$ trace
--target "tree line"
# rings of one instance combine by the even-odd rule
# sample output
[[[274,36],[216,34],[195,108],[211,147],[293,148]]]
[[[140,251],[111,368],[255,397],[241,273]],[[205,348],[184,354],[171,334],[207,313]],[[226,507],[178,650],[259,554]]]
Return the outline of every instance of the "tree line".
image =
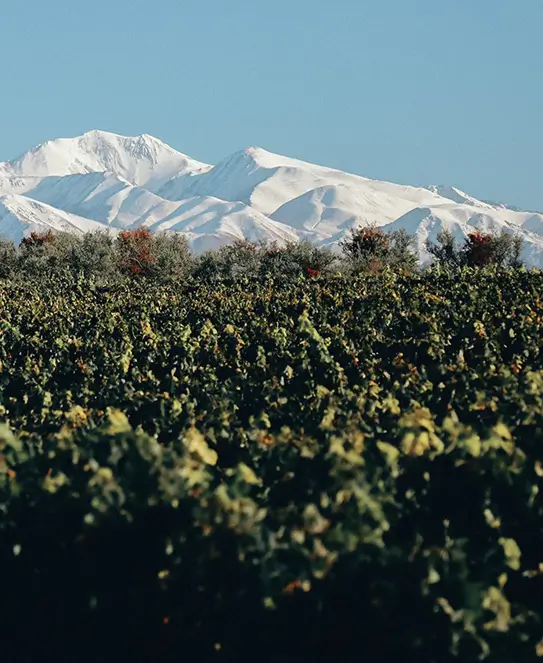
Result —
[[[351,229],[339,244],[340,252],[334,252],[330,247],[317,245],[305,240],[279,245],[275,243],[254,243],[241,239],[215,250],[209,250],[198,256],[191,252],[187,238],[181,234],[152,233],[148,228],[125,230],[114,236],[106,230],[77,235],[65,232],[32,232],[17,245],[5,239],[0,239],[0,278],[13,279],[67,272],[85,277],[92,277],[109,281],[118,278],[150,278],[167,281],[190,278],[205,281],[281,276],[290,277],[305,276],[309,278],[337,274],[377,273],[386,267],[412,272],[422,269],[415,251],[415,237],[404,230],[387,232],[373,225]],[[442,230],[434,242],[426,240],[425,247],[431,259],[429,265],[439,265],[445,268],[476,267],[521,267],[523,243],[522,237],[505,232],[491,233],[475,230],[460,241],[449,230]]]

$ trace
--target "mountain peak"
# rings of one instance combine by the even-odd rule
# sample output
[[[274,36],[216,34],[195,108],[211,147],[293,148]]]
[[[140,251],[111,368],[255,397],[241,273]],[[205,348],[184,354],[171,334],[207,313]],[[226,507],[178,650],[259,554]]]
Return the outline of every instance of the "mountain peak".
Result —
[[[72,140],[76,140],[87,137],[126,138],[126,137],[115,133],[102,130],[98,129],[92,129],[85,132],[81,135],[73,137]],[[71,140],[69,138],[65,140]]]
[[[268,155],[273,154],[259,146],[253,145],[254,146],[249,146],[244,149],[243,153],[249,156],[255,157]]]
[[[459,204],[463,204],[490,209],[492,206],[471,196],[458,188],[451,185],[432,185],[427,187],[428,190],[444,198]]]
[[[148,134],[129,137],[94,129],[79,136],[46,141],[12,161],[0,165],[0,171],[8,171],[12,174],[24,177],[37,177],[62,176],[95,172],[110,172],[137,186],[143,186],[155,190],[175,175],[199,171],[206,166],[175,150],[158,139]]]

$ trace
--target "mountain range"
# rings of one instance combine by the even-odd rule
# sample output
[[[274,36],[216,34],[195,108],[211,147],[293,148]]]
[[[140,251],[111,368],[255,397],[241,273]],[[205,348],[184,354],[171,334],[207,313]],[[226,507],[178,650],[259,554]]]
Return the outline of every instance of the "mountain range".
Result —
[[[17,243],[32,231],[59,230],[81,232],[107,228],[113,232],[145,226],[156,232],[184,232],[193,251],[199,253],[245,238],[251,241],[275,241],[280,244],[305,238],[316,244],[337,249],[340,241],[352,227],[374,223],[385,230],[404,229],[415,236],[415,246],[423,263],[427,260],[426,239],[434,239],[442,229],[449,229],[459,240],[474,229],[517,233],[524,239],[524,261],[531,266],[543,267],[543,214],[479,200],[451,186],[414,187],[380,181],[274,154],[258,147],[250,147],[227,157],[214,166],[190,158],[150,135],[127,137],[100,131],[91,131],[79,137],[47,141],[13,160],[0,163],[0,235]]]

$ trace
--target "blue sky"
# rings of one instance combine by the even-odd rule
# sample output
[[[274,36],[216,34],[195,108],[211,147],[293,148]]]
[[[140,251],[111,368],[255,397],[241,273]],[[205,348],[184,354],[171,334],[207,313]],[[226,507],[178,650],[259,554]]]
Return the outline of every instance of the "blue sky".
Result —
[[[377,178],[410,184],[451,183],[481,198],[501,199],[530,209],[542,209],[543,105],[543,1],[531,0],[191,0],[1,0],[0,39],[0,160],[7,159],[48,138],[71,136],[96,128],[129,135],[149,132],[197,159],[212,162],[250,145]]]

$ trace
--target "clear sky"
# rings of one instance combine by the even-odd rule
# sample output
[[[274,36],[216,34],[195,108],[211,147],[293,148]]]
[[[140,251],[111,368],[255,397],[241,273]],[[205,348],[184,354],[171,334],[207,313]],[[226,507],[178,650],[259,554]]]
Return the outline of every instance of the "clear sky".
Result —
[[[128,135],[150,133],[195,158],[212,163],[233,152],[251,145],[375,178],[410,184],[451,183],[478,197],[502,200],[528,208],[543,210],[542,166],[543,148],[543,0],[198,0],[0,0],[0,160],[8,159],[49,138],[73,136],[95,128]]]

